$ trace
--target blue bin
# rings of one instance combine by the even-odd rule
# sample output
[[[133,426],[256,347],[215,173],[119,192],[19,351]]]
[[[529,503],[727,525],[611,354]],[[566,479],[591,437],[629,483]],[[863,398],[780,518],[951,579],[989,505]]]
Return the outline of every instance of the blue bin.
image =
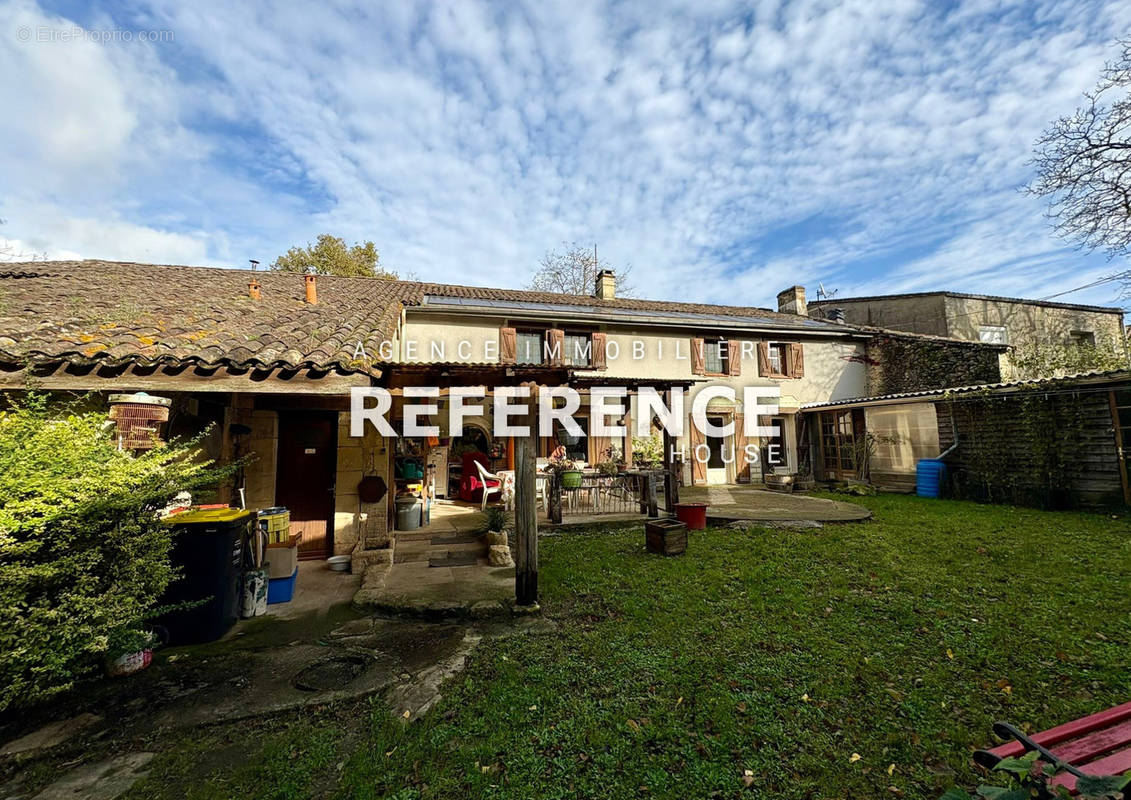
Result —
[[[946,475],[946,464],[940,459],[922,459],[917,462],[916,494],[921,497],[939,498]]]
[[[293,596],[297,579],[298,570],[297,566],[291,577],[273,579],[269,580],[268,586],[267,601],[269,605],[273,604],[290,602]]]

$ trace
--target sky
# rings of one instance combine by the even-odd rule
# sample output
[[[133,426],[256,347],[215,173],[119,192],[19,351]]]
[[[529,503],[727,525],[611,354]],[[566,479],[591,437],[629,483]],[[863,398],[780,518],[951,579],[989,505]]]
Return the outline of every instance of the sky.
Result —
[[[1072,112],[1096,80],[1117,36],[1131,33],[1131,2],[853,0],[849,2],[590,2],[586,0],[493,3],[185,2],[47,2],[0,0],[0,237],[19,251],[46,256],[243,267],[253,258],[265,263],[324,232],[377,244],[384,267],[430,281],[524,287],[542,254],[571,242],[593,247],[615,268],[631,267],[638,296],[771,307],[777,291],[794,284],[849,295],[938,290],[1047,298],[1131,265],[1079,252],[1053,236],[1042,199],[1025,194],[1032,143],[1053,118]],[[1061,297],[1065,301],[1123,305],[1111,284]]]

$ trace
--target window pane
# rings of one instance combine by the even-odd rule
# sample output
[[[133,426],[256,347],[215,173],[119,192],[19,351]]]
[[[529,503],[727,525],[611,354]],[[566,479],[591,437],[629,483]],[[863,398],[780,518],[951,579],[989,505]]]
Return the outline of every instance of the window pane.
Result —
[[[720,374],[724,372],[723,365],[723,360],[720,355],[719,340],[705,340],[704,345],[704,361],[705,371],[708,373]]]
[[[1006,344],[1005,328],[1001,326],[979,326],[979,339],[983,342],[997,344]]]
[[[542,334],[537,332],[517,332],[516,337],[516,364],[541,364],[543,355]]]
[[[579,366],[588,366],[590,362],[590,339],[589,335],[565,334],[563,342],[563,361],[566,365]]]

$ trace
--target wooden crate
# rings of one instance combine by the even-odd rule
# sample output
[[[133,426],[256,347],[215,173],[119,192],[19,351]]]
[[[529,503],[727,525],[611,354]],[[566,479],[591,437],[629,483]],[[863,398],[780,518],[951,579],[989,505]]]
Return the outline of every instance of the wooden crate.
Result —
[[[672,519],[659,519],[645,523],[646,541],[646,548],[650,552],[666,555],[677,555],[685,552],[687,545],[687,528],[685,523]]]

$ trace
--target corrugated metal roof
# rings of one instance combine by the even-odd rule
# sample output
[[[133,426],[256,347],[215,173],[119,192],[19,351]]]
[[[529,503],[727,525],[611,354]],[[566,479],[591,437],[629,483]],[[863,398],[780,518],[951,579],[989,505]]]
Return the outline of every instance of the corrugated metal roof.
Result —
[[[877,404],[888,404],[902,402],[915,402],[966,394],[987,392],[1000,393],[1045,388],[1061,388],[1067,385],[1101,383],[1123,380],[1131,381],[1131,369],[1106,371],[1094,371],[1062,376],[956,387],[843,399],[835,401],[804,404],[800,408],[805,411]]]

